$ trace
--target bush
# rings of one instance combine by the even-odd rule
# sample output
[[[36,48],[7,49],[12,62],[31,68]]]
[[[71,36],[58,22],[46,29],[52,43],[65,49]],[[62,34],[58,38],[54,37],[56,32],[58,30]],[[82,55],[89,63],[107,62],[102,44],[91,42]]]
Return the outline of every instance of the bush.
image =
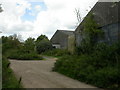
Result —
[[[50,56],[58,56],[69,55],[70,54],[67,50],[61,49],[54,49],[47,51],[43,53],[42,54]]]
[[[55,64],[55,68],[54,66],[53,70],[61,73],[73,78],[84,82],[87,83],[94,85],[101,88],[113,88],[117,89],[120,84],[120,73],[118,69],[120,68],[120,56],[119,52],[120,48],[119,44],[117,44],[109,46],[105,44],[97,44],[94,48],[94,49],[93,53],[89,54],[80,54],[79,56],[77,55],[72,56],[68,55],[62,57],[58,59],[56,63]]]
[[[99,87],[106,88],[116,88],[117,90],[117,88],[120,83],[120,75],[119,77],[120,72],[118,72],[118,68],[114,67],[105,67],[105,68],[98,70],[92,75],[88,75],[88,79],[87,77],[89,83],[93,84]]]
[[[120,52],[119,54],[120,46],[117,44],[115,44],[110,46],[103,43],[101,44],[96,45],[94,52],[93,54],[92,52],[92,56],[95,58],[99,58],[101,60],[98,60],[99,63],[108,65],[109,67],[109,65],[112,66],[116,66],[118,62],[119,64],[120,62],[119,63],[120,57]]]
[[[25,60],[42,60],[43,58],[39,55],[34,52],[32,53],[25,53],[27,52],[24,53],[20,51],[16,50],[13,50],[9,52],[8,53],[7,57],[11,59]]]
[[[52,48],[52,43],[51,45],[50,41],[46,40],[41,40],[43,41],[37,42],[36,49],[39,54],[40,54],[48,50],[51,50]]]

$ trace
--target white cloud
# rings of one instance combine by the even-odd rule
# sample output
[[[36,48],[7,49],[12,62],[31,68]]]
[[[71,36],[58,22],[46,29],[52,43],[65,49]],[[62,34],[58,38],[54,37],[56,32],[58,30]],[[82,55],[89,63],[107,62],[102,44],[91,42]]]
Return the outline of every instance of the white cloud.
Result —
[[[36,5],[35,7],[36,11],[40,11],[41,10],[41,6],[40,5]]]
[[[0,14],[0,31],[2,31],[2,33],[6,35],[7,34],[15,34],[13,33],[22,34],[20,33],[26,31],[30,32],[28,31],[32,30],[33,24],[30,24],[33,22],[23,22],[21,19],[21,15],[22,17],[25,13],[25,10],[28,9],[30,9],[30,4],[27,2],[23,0],[17,0],[13,2],[13,0],[3,0],[5,1],[0,1],[1,4],[2,2],[2,7],[4,11],[1,13]]]
[[[41,34],[46,34],[50,39],[51,37],[57,29],[71,29],[75,30],[75,28],[77,20],[74,10],[76,9],[74,8],[79,8],[81,13],[82,13],[82,17],[83,17],[87,14],[86,9],[90,10],[89,6],[94,5],[97,0],[62,0],[44,0],[44,1],[45,5],[47,6],[47,10],[43,11],[39,11],[41,10],[41,6],[40,5],[36,5],[35,7],[36,11],[38,11],[39,12],[37,16],[35,21],[34,22],[30,21],[22,21],[21,19],[21,15],[22,17],[25,13],[26,8],[27,9],[31,9],[31,4],[27,1],[29,0],[6,0],[2,1],[4,2],[0,1],[3,5],[4,12],[0,13],[0,29],[3,29],[1,30],[5,35],[8,34],[17,33],[23,35],[21,36],[25,39],[31,36],[36,38],[37,37]],[[43,1],[43,0],[39,0],[42,1]]]
[[[77,20],[74,10],[76,9],[74,8],[79,8],[81,13],[82,13],[82,17],[83,17],[87,14],[86,10],[87,8],[89,12],[90,8],[88,7],[92,5],[93,6],[96,2],[98,0],[92,0],[90,3],[90,0],[88,4],[88,0],[44,0],[45,3],[48,9],[47,11],[40,12],[37,17],[37,21],[36,19],[35,24],[36,26],[34,27],[38,27],[35,29],[40,29],[35,31],[37,31],[41,30],[42,33],[46,34],[50,38],[54,33],[57,29],[67,29],[67,30],[71,29],[75,30]]]

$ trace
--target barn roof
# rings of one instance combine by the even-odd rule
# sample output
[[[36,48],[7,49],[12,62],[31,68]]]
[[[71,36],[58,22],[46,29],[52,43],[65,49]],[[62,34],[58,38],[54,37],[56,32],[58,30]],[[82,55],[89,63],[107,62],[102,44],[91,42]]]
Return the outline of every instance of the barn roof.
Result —
[[[67,35],[73,35],[74,33],[74,31],[64,30],[58,30],[58,31],[63,33]]]
[[[57,30],[54,34],[50,40],[52,40],[57,37],[59,37],[55,35],[57,34],[60,33],[58,34],[63,34],[67,36],[67,37],[71,35],[74,35],[74,31],[66,30]]]

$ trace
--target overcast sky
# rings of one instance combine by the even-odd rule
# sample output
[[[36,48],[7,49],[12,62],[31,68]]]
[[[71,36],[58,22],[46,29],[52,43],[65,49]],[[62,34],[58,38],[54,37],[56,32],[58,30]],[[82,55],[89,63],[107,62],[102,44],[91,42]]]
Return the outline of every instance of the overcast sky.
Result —
[[[2,31],[2,33],[0,33],[0,37],[2,35],[7,35],[18,34],[22,35],[22,37],[24,40],[29,37],[33,37],[36,38],[40,35],[43,34],[47,35],[49,39],[50,39],[57,29],[64,30],[75,30],[76,26],[77,20],[75,12],[75,8],[80,9],[80,12],[83,18],[86,15],[90,9],[90,5],[92,8],[93,6],[98,0],[0,0],[0,2],[2,5],[4,12],[0,13],[0,31]]]

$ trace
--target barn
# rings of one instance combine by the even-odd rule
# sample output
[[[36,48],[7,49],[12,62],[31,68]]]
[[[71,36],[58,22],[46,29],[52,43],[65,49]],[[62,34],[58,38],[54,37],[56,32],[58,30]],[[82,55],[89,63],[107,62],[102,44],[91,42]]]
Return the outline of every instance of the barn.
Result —
[[[118,10],[120,7],[120,2],[97,2],[95,5],[88,14],[85,18],[91,13],[94,15],[94,19],[99,26],[99,30],[100,29],[104,31],[104,38],[103,40],[99,40],[99,42],[104,42],[110,44],[120,41],[120,19],[119,14],[120,16],[120,11]],[[81,34],[82,29],[84,29],[83,23],[85,22],[85,19],[84,19],[76,29],[75,32],[75,41],[77,46],[78,46],[82,43],[81,42],[85,36]]]
[[[73,47],[74,45],[74,40],[75,42],[74,37],[74,31],[66,30],[57,30],[53,36],[50,41],[51,41],[53,46],[60,49],[68,49]]]

